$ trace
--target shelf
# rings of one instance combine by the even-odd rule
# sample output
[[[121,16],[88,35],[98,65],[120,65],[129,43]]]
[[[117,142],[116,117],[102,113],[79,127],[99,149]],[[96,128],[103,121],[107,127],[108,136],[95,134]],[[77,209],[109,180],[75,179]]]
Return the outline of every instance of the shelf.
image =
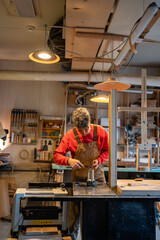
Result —
[[[95,105],[68,105],[68,107],[73,108],[83,107],[88,108],[94,108],[97,106]],[[108,106],[99,106],[98,104],[98,109],[107,110],[108,110]]]
[[[0,163],[0,167],[2,167],[8,165],[9,165],[10,162],[6,162],[8,163]]]
[[[125,144],[117,144],[118,147],[127,147],[127,146],[131,148],[136,148],[138,146],[134,146]],[[158,145],[157,147],[153,146],[151,147],[154,148],[158,148]]]
[[[147,129],[151,129],[156,130],[157,128],[157,126],[153,127],[148,127],[147,125]],[[141,129],[141,126],[133,126],[133,128]]]
[[[160,112],[160,108],[158,107],[119,107],[117,108],[119,112],[121,111],[136,112],[140,112],[144,111],[149,112]]]
[[[50,160],[43,160],[39,159],[39,160],[34,159],[33,161],[36,163],[52,163],[52,160],[48,161]]]
[[[0,157],[3,156],[4,157],[5,156],[9,156],[11,154],[9,153],[0,153]]]
[[[61,138],[63,137],[55,136],[40,136],[43,138]]]
[[[38,142],[34,143],[19,143],[17,142],[13,143],[15,142],[10,142],[10,143],[18,145],[36,145],[37,143]]]
[[[52,127],[54,128],[42,128],[42,130],[59,130],[59,131],[63,128]]]
[[[95,108],[97,106],[85,105],[68,105],[68,107],[73,108],[77,108],[81,107],[88,108]]]
[[[62,137],[64,133],[63,124],[64,126],[63,120],[51,120],[47,119],[47,120],[42,119],[41,128],[41,138],[45,138],[56,139],[62,138]],[[43,135],[44,134],[46,135]]]

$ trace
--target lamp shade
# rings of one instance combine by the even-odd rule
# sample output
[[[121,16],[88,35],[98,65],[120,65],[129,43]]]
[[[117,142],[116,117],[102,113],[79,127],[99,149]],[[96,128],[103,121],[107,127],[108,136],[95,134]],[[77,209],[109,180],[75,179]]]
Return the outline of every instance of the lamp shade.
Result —
[[[109,97],[105,95],[98,95],[94,97],[89,100],[93,102],[104,103],[109,103]]]
[[[94,86],[97,90],[106,91],[110,92],[112,89],[116,89],[118,91],[123,91],[129,88],[130,88],[130,84],[122,83],[118,81],[115,80],[115,78],[107,78],[109,79],[105,82],[94,85]]]
[[[44,50],[45,51],[41,50],[40,51],[36,51],[30,54],[29,57],[31,60],[37,62],[37,63],[50,64],[59,62],[60,60],[59,56],[55,54],[52,52]]]

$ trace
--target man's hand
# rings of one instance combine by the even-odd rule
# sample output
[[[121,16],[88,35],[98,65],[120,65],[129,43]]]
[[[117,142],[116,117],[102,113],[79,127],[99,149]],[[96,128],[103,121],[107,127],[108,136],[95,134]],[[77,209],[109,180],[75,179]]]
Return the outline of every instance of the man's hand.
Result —
[[[96,170],[98,167],[99,162],[98,161],[96,158],[94,161],[93,159],[92,166],[93,170]]]
[[[79,160],[75,159],[69,158],[68,163],[72,168],[73,169],[79,169],[84,168],[84,166]]]

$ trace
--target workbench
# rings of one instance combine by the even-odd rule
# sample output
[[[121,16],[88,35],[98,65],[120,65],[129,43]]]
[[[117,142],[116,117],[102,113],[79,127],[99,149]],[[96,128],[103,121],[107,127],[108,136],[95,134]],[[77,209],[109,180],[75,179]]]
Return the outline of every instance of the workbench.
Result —
[[[60,165],[53,163],[52,164],[52,169],[55,170],[63,170],[70,171],[73,169],[69,166]],[[140,171],[137,171],[135,167],[118,167],[117,170],[117,172],[135,172],[140,173]],[[151,173],[160,173],[160,167],[152,167],[152,171],[149,172]],[[104,167],[104,171],[107,172],[109,171],[109,167]],[[143,172],[146,173],[148,172]]]
[[[137,177],[141,177],[145,179],[149,178],[156,179],[160,179],[160,167],[152,167],[152,171],[147,172],[145,171],[137,171],[135,167],[117,167],[117,175],[118,179],[133,179]],[[71,180],[71,172],[72,168],[69,166],[58,165],[54,163],[52,165],[52,170],[56,172],[56,170],[62,171],[63,172],[64,170],[63,181],[66,182],[70,182]],[[105,177],[107,182],[108,180],[109,167],[104,167]]]
[[[156,192],[150,192],[150,186],[146,191],[146,193],[142,194],[142,189],[138,189],[137,192],[132,191],[122,191],[128,187],[124,185],[121,192],[114,191],[107,186],[98,185],[94,187],[88,187],[82,183],[74,184],[73,189],[73,195],[72,200],[81,201],[82,240],[95,240],[104,239],[108,240],[112,239],[117,240],[136,240],[155,240],[156,236],[155,229],[156,221],[158,221],[158,212],[155,206],[156,202],[160,201],[160,189],[159,184]],[[126,173],[131,174],[131,176],[143,174],[148,176],[155,175],[159,176],[160,168],[156,167],[152,168],[152,171],[148,172],[140,172],[133,168],[127,168],[117,167],[117,174],[122,173],[123,175]],[[72,169],[68,166],[61,166],[53,164],[51,169],[58,170],[64,170],[64,175],[68,172],[71,176],[71,171]],[[134,180],[118,180],[118,186],[127,184]],[[104,167],[105,174],[108,174],[108,167]],[[132,188],[132,183],[129,190],[133,189]],[[153,186],[151,183],[151,189]],[[155,180],[159,182],[160,180]]]
[[[114,191],[104,184],[100,184],[100,183],[93,187],[87,187],[84,183],[74,184],[73,189],[73,197],[79,199],[81,202],[81,212],[82,240],[97,240],[101,239],[112,240],[133,240],[155,240],[156,238],[155,228],[156,222],[156,213],[155,202],[160,200],[160,189],[159,185],[160,183],[158,180],[158,190],[149,192],[149,186],[144,193],[136,189],[136,194],[131,192],[135,187],[131,185],[127,195],[125,190],[125,194]],[[128,180],[119,180],[117,185],[124,190],[128,182]],[[130,180],[130,181],[134,182],[134,180]],[[137,183],[141,185],[142,183]],[[144,181],[143,185],[145,185]]]
[[[12,223],[12,229],[18,231],[16,222],[22,221],[20,214],[18,216],[20,198],[43,198],[43,201],[62,201],[66,205],[70,201],[75,201],[80,202],[81,208],[81,224],[82,240],[129,240],[156,240],[156,233],[155,229],[158,213],[156,210],[155,203],[160,200],[160,180],[145,180],[141,181],[127,180],[118,180],[117,185],[117,189],[114,190],[108,187],[107,183],[100,183],[96,182],[94,186],[89,186],[85,183],[73,183],[72,190],[73,194],[69,195],[64,191],[65,183],[63,185],[63,194],[57,194],[57,190],[53,190],[53,186],[51,185],[50,189],[40,191],[40,195],[36,189],[17,189],[17,194],[14,199],[17,200],[14,205],[13,214],[16,217]],[[66,224],[66,222],[63,222],[62,227]]]

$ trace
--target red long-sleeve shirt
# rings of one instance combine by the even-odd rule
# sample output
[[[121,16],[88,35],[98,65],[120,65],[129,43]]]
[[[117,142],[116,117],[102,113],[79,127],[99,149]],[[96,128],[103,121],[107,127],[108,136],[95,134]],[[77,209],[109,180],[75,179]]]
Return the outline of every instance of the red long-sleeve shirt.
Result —
[[[68,151],[70,151],[72,156],[72,158],[74,158],[77,148],[78,144],[75,138],[73,131],[73,129],[71,129],[71,130],[67,132],[65,136],[63,137],[59,146],[55,151],[54,154],[54,161],[58,164],[63,165],[67,165],[67,162],[69,158],[65,156]],[[97,141],[99,146],[100,154],[99,159],[98,157],[99,164],[103,163],[104,161],[108,160],[109,152],[108,154],[109,148],[109,144],[108,135],[104,128],[98,125],[97,128]],[[93,140],[93,126],[91,123],[90,127],[91,127],[90,133],[85,136],[82,136],[81,133],[79,133],[78,129],[76,129],[82,143],[86,143],[94,141]]]

